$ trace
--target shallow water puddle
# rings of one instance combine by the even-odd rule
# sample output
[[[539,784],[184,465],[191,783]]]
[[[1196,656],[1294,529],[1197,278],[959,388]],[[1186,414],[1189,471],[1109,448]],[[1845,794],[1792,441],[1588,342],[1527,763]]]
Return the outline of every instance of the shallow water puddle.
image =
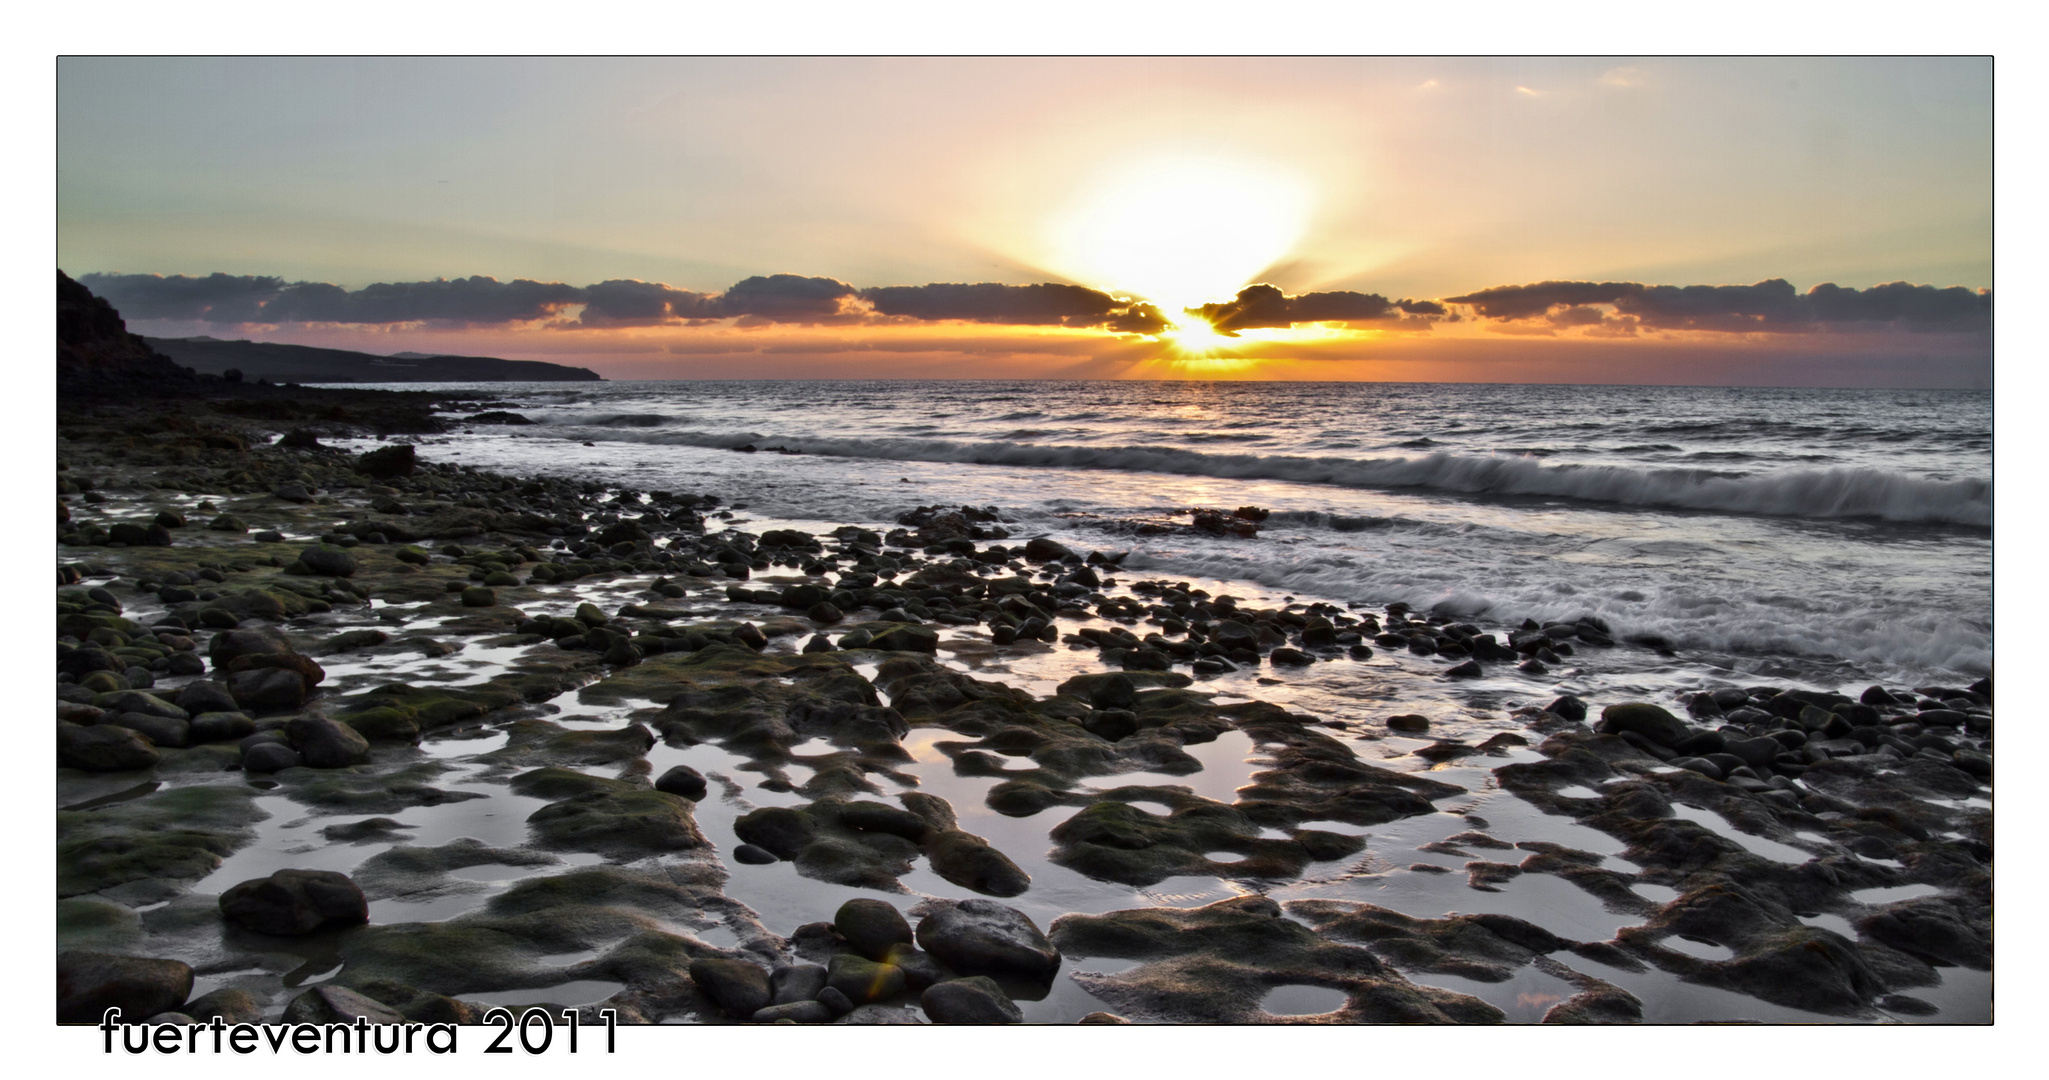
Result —
[[[1939,894],[1941,890],[1935,886],[1917,883],[1890,887],[1879,887],[1855,891],[1850,894],[1853,899],[1860,903],[1874,906]]]
[[[1850,921],[1839,915],[1823,913],[1800,917],[1801,922],[1809,926],[1829,930],[1853,941],[1858,938],[1858,931]]]
[[[1261,1010],[1275,1016],[1292,1016],[1317,1015],[1335,1011],[1347,1004],[1347,994],[1340,989],[1302,984],[1290,984],[1277,987],[1267,993],[1260,1003]]]
[[[1737,843],[1752,853],[1771,860],[1792,865],[1803,864],[1814,857],[1813,852],[1741,831],[1725,818],[1716,812],[1682,803],[1673,803],[1673,816],[1703,825]]]
[[[1202,763],[1200,772],[1178,775],[1152,772],[1139,772],[1092,778],[1085,782],[1090,788],[1101,791],[1129,785],[1145,786],[1186,787],[1195,794],[1229,805],[1237,800],[1237,790],[1250,784],[1252,775],[1260,768],[1249,760],[1256,752],[1256,746],[1250,736],[1233,728],[1211,742],[1185,745],[1182,749]]]
[[[1666,948],[1685,954],[1712,961],[1730,960],[1735,954],[1734,950],[1724,945],[1685,935],[1673,934],[1664,938],[1660,943]]]

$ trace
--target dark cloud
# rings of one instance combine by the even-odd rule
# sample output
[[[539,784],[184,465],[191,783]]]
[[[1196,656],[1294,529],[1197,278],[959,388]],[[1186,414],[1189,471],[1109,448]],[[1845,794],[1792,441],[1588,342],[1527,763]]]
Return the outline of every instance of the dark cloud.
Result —
[[[1229,335],[1247,328],[1283,328],[1302,323],[1327,322],[1354,323],[1399,320],[1406,314],[1425,317],[1445,315],[1445,309],[1435,302],[1407,300],[1393,302],[1379,295],[1345,291],[1309,293],[1291,297],[1272,285],[1260,283],[1243,288],[1231,302],[1207,304],[1187,311],[1204,319],[1218,332]]]
[[[480,276],[447,280],[374,284],[353,292],[333,284],[313,282],[287,283],[276,277],[234,277],[217,273],[206,277],[88,274],[82,280],[130,318],[196,320],[218,324],[312,322],[381,324],[411,322],[494,324],[545,318],[584,300],[584,290],[572,286],[521,279],[507,282]]]
[[[1048,283],[1018,286],[991,283],[969,284],[934,284],[919,286],[893,286],[862,290],[860,295],[880,314],[932,321],[957,320],[1006,325],[1057,325],[1075,328],[1103,328],[1132,333],[1156,333],[1166,328],[1167,322],[1153,305],[1118,299],[1106,293],[1069,284]]]
[[[757,321],[813,323],[838,320],[843,315],[842,300],[855,294],[854,286],[830,278],[778,274],[750,277],[734,285],[718,299],[720,317],[751,317]]]
[[[287,286],[282,278],[266,276],[232,276],[218,272],[204,277],[88,273],[77,279],[99,296],[107,298],[126,318],[202,320],[220,323],[254,322],[264,303],[276,297]]]
[[[1784,279],[1770,279],[1747,286],[1655,286],[1636,283],[1550,281],[1518,286],[1501,286],[1447,299],[1452,303],[1470,305],[1480,317],[1499,321],[1541,319],[1556,326],[1599,325],[1611,332],[1628,332],[1638,326],[1653,329],[1740,332],[1798,332],[1836,324],[1888,324],[1914,330],[1981,330],[1990,327],[1991,292],[1894,282],[1859,291],[1823,283],[1802,294]],[[1611,315],[1597,304],[1613,308]]]
[[[677,319],[701,320],[720,317],[717,298],[705,294],[675,289],[663,284],[627,279],[615,279],[588,286],[581,290],[585,307],[578,321],[586,326],[635,326],[658,325]]]
[[[373,284],[352,292],[327,284],[292,286],[263,308],[264,322],[300,322],[383,323],[436,322],[471,324],[495,324],[543,319],[583,300],[582,290],[569,285],[520,279],[505,283],[483,275],[449,280]]]

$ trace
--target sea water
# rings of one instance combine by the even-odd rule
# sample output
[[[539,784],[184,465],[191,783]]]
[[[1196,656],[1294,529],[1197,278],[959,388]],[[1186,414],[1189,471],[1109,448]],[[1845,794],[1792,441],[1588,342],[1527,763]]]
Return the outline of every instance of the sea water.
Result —
[[[537,422],[530,426],[474,426],[424,455],[509,472],[567,474],[636,489],[702,493],[747,506],[742,517],[886,527],[918,504],[997,506],[1014,536],[1049,535],[1079,549],[1123,553],[1127,573],[1253,584],[1303,600],[1415,607],[1496,625],[1596,614],[1620,637],[1650,639],[1679,653],[1679,666],[1708,680],[1915,685],[1982,677],[1991,666],[1991,394],[1977,391],[1310,383],[896,381],[675,381],[472,385],[464,388]],[[1215,537],[1186,530],[1191,507],[1269,509],[1257,538]]]

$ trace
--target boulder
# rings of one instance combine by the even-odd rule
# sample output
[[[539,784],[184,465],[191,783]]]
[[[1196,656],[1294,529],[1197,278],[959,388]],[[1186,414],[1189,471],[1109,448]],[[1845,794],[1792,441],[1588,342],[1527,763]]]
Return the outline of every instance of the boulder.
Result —
[[[906,986],[906,977],[902,970],[892,965],[849,954],[832,957],[827,966],[829,988],[839,990],[855,1006],[883,1001],[902,993]]]
[[[924,990],[919,1002],[929,1018],[936,1023],[954,1025],[1014,1024],[1023,1022],[1023,1013],[995,981],[985,976],[974,976],[935,984]]]
[[[380,479],[385,479],[412,475],[416,471],[417,463],[415,448],[410,444],[395,444],[362,454],[355,460],[355,469],[358,473]]]
[[[1032,879],[1007,857],[977,836],[958,830],[945,830],[934,835],[925,842],[924,849],[933,872],[951,883],[989,895],[1003,897],[1016,896],[1026,891]]]
[[[666,771],[655,783],[655,789],[695,802],[704,798],[708,791],[707,782],[702,774],[690,766],[679,764]]]
[[[1075,556],[1071,549],[1049,538],[1040,537],[1029,540],[1024,546],[1023,552],[1027,561],[1038,563],[1075,560]]]
[[[142,958],[86,950],[60,951],[57,960],[57,1019],[59,1023],[99,1023],[108,1008],[120,1008],[122,1021],[135,1022],[179,1007],[185,1002],[194,981],[191,966],[177,960]]]
[[[306,548],[300,555],[298,560],[311,574],[329,577],[352,577],[358,568],[354,557],[345,549],[327,545]]]
[[[96,772],[112,772],[149,768],[161,760],[161,754],[147,738],[130,728],[112,725],[88,727],[59,721],[58,727],[58,766]]]
[[[361,889],[344,874],[331,871],[282,869],[263,879],[253,879],[234,886],[221,895],[219,905],[225,919],[254,932],[280,936],[296,936],[311,933],[324,927],[356,925],[368,922],[367,902]]]
[[[1633,732],[1664,746],[1671,747],[1686,739],[1692,730],[1683,722],[1661,707],[1646,703],[1626,703],[1605,707],[1597,730],[1604,734],[1620,734],[1624,732]]]
[[[306,764],[316,768],[340,768],[359,763],[368,758],[369,741],[357,731],[327,717],[314,714],[306,714],[292,718],[286,725],[285,732],[293,747],[303,758]]]
[[[816,835],[816,822],[803,811],[788,807],[762,807],[742,816],[734,822],[735,835],[747,843],[764,849],[782,859],[793,859]]]
[[[893,946],[910,943],[913,939],[912,928],[895,906],[879,899],[857,898],[846,901],[835,914],[833,926],[857,953],[873,961],[886,962]]]
[[[1023,912],[991,900],[968,899],[940,907],[920,922],[915,933],[918,944],[953,970],[968,975],[1012,976],[1047,982],[1059,971],[1060,954],[1044,934]]]
[[[236,672],[228,677],[228,686],[238,709],[261,713],[295,709],[305,702],[309,689],[303,676],[292,670],[284,668],[256,668]]]
[[[750,1017],[771,1004],[772,996],[768,972],[756,965],[742,960],[706,958],[692,961],[688,967],[688,973],[697,986],[732,1017]]]

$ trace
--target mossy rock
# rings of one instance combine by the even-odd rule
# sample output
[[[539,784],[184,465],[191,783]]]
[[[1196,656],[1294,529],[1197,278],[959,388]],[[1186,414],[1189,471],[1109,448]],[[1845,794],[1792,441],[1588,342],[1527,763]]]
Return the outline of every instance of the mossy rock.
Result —
[[[545,765],[602,764],[634,760],[645,756],[656,740],[652,732],[637,723],[615,730],[570,730],[548,720],[518,720],[506,726],[509,737],[506,746],[478,758],[497,767],[532,767]]]
[[[693,822],[690,802],[646,786],[592,776],[567,769],[547,767],[514,777],[511,785],[515,793],[552,800],[527,818],[540,846],[559,850],[590,851],[633,859],[663,852],[695,850],[711,846]]]
[[[539,956],[589,947],[595,943],[539,925],[471,917],[431,923],[375,924],[357,929],[343,939],[339,953],[345,964],[343,982],[354,984],[377,979],[390,980],[451,996],[524,985],[537,974]]]
[[[392,707],[375,707],[340,718],[342,722],[368,739],[376,741],[390,741],[417,743],[420,737],[420,727],[412,715]]]
[[[226,857],[248,840],[247,835],[186,829],[164,829],[151,831],[132,831],[60,838],[58,844],[58,897],[69,897],[142,881],[171,890],[173,882],[196,880],[214,871]]]
[[[484,797],[481,793],[435,787],[431,782],[449,768],[439,761],[423,761],[391,771],[377,771],[376,765],[334,769],[291,768],[275,774],[297,801],[337,813],[390,814],[415,806],[432,806]]]
[[[60,949],[82,948],[86,949],[122,951],[141,939],[142,933],[140,917],[129,907],[92,897],[77,896],[57,900],[57,941]]]

